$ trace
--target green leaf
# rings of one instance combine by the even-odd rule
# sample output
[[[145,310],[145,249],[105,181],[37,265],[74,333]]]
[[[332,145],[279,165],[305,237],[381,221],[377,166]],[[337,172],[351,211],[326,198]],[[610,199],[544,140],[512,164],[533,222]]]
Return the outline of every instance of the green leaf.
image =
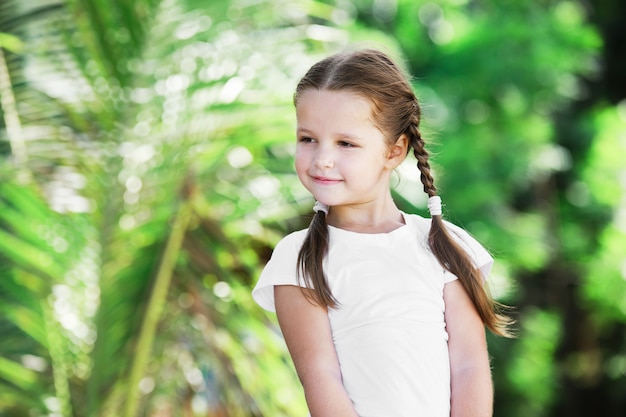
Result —
[[[38,378],[37,372],[26,368],[21,364],[0,356],[0,377],[12,383],[21,389],[26,390],[30,389],[32,385],[34,385]]]

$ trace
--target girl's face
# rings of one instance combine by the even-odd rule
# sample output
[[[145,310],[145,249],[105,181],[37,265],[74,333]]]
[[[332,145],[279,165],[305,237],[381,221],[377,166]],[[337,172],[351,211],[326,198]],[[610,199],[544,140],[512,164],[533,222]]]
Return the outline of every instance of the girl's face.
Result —
[[[389,194],[389,182],[390,172],[403,160],[402,150],[394,150],[395,146],[389,147],[382,132],[374,124],[372,118],[372,103],[359,95],[344,91],[306,90],[298,97],[296,109],[297,119],[297,142],[295,162],[296,171],[301,182],[317,200],[329,206],[356,205],[371,202]]]

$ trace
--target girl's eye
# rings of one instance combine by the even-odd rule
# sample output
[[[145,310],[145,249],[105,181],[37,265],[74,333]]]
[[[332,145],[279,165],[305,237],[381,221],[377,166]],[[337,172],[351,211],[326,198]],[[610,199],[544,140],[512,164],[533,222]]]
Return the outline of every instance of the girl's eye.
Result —
[[[348,148],[352,147],[356,146],[355,145],[349,142],[343,141],[338,142],[339,146]]]
[[[310,137],[302,137],[298,140],[301,142],[306,143],[310,143],[314,142],[314,139]]]

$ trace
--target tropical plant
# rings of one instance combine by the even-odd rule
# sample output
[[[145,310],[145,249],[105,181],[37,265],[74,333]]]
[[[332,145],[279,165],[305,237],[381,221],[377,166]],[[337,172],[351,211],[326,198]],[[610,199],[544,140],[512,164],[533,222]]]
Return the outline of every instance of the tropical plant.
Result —
[[[0,342],[0,415],[130,416],[163,412],[174,415],[295,415],[303,411],[298,384],[273,321],[251,302],[249,288],[277,234],[259,220],[295,217],[298,207],[287,203],[301,199],[291,176],[282,181],[289,148],[285,143],[291,135],[291,82],[315,56],[346,40],[343,32],[309,24],[312,15],[319,21],[331,20],[334,9],[311,2],[179,1],[74,1],[45,2],[4,1],[0,14],[3,52],[1,64],[4,134],[0,192],[0,301],[2,335]],[[276,163],[261,163],[266,158],[276,158]]]

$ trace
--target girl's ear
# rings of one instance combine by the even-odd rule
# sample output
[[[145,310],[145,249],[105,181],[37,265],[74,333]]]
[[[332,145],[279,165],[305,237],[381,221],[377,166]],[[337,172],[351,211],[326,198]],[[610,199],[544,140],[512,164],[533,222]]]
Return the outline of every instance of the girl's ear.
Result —
[[[395,144],[390,147],[389,152],[387,158],[387,165],[390,169],[394,169],[402,163],[406,156],[408,151],[409,142],[408,138],[406,134],[402,134],[397,140]]]

